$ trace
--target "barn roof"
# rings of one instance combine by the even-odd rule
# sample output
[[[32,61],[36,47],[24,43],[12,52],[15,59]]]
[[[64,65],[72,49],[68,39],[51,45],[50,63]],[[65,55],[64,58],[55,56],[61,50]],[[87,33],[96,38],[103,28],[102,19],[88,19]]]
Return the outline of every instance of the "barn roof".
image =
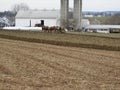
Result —
[[[31,10],[27,11],[19,11],[16,16],[16,18],[21,19],[41,19],[39,18],[44,19],[54,19],[59,18],[60,14],[59,10]]]
[[[87,29],[120,29],[120,25],[90,25],[85,28]]]

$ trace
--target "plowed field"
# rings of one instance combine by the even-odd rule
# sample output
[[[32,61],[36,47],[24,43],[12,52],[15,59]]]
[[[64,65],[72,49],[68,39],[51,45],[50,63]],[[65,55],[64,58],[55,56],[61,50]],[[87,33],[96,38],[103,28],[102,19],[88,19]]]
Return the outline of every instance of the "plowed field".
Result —
[[[0,37],[0,90],[120,90],[120,52],[118,51],[112,51],[82,48],[68,47],[51,45],[47,44],[34,43],[21,41],[12,40],[6,39],[1,39]]]

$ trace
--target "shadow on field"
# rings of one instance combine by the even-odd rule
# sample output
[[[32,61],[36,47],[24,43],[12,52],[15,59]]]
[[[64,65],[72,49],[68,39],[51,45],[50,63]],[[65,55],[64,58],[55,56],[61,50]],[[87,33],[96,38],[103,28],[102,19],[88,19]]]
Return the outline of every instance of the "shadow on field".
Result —
[[[120,51],[120,46],[116,47],[112,46],[98,45],[92,44],[86,44],[76,43],[61,41],[47,40],[41,39],[29,38],[19,37],[15,36],[5,35],[0,34],[0,38],[10,39],[13,40],[17,40],[30,42],[37,43],[42,43],[56,45],[63,46],[76,47],[89,48],[96,49],[105,50],[116,51]]]

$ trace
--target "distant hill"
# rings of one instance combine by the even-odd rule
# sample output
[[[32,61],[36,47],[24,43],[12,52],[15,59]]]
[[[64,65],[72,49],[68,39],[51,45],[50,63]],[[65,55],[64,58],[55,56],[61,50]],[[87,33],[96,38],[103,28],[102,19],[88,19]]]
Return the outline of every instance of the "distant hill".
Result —
[[[96,16],[100,15],[105,16],[111,16],[116,14],[120,14],[120,11],[103,11],[99,12],[95,11],[83,11],[83,15],[91,15]]]

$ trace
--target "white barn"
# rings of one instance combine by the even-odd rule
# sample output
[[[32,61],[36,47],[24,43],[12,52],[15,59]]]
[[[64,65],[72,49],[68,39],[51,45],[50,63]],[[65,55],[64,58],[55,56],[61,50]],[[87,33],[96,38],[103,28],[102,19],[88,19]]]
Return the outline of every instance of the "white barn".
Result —
[[[15,26],[18,27],[20,26],[25,27],[30,27],[28,26],[34,27],[36,23],[37,24],[40,23],[44,23],[45,26],[59,26],[60,24],[60,18],[59,20],[60,16],[60,11],[58,10],[30,10],[28,11],[19,11],[16,16],[15,19]]]

